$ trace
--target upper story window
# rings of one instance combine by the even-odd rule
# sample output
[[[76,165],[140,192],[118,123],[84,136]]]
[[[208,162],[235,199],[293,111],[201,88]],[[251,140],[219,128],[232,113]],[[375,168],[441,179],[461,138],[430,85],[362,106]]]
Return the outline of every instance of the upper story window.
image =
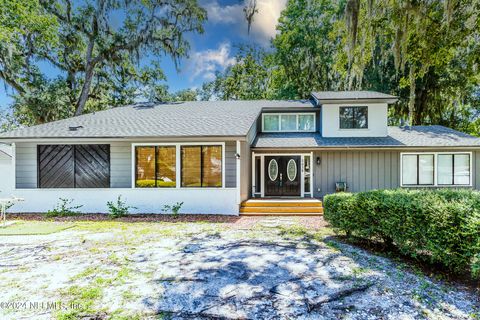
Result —
[[[340,120],[340,129],[368,129],[368,106],[347,106],[339,108]]]
[[[315,132],[315,113],[263,113],[262,116],[262,132]]]

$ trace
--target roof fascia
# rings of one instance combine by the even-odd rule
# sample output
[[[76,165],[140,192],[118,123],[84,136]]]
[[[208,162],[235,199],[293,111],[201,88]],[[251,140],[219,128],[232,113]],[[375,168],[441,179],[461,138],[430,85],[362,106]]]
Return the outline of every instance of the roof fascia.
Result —
[[[150,142],[154,141],[159,142],[186,142],[193,141],[191,142],[203,141],[207,142],[214,141],[246,141],[247,136],[163,136],[141,137],[110,137],[53,137],[17,138],[13,137],[9,138],[0,138],[0,142],[12,143],[35,142],[40,143],[63,142],[100,142],[98,141],[107,142],[116,142],[120,141],[137,142]]]

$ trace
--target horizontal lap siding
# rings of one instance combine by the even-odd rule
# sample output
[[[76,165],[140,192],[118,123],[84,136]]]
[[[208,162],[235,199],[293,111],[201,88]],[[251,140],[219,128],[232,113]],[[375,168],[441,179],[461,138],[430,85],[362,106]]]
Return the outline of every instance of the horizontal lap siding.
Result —
[[[357,192],[375,189],[387,189],[399,187],[399,151],[319,151],[314,153],[314,193],[315,197],[322,197],[327,194],[335,192],[335,182],[346,182],[350,192]],[[318,156],[321,160],[321,164],[316,166],[315,162]]]

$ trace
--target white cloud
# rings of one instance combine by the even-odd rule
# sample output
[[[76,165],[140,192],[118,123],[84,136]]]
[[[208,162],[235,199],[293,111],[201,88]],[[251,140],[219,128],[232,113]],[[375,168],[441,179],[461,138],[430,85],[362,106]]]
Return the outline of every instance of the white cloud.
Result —
[[[215,78],[215,72],[224,70],[235,63],[235,58],[231,54],[231,43],[225,42],[220,44],[217,49],[210,49],[203,51],[199,51],[195,52],[191,55],[188,70],[190,73],[190,80],[201,78],[204,80],[210,81]]]
[[[215,0],[203,4],[203,7],[207,10],[208,14],[208,21],[213,23],[234,24],[239,23],[239,18],[243,17],[243,5],[241,4],[222,6]]]
[[[268,41],[275,36],[276,32],[276,27],[282,11],[286,7],[287,0],[258,0],[258,12],[255,16],[252,24],[251,33],[257,36],[261,39]]]
[[[243,9],[244,3],[223,6],[218,3],[218,0],[205,0],[201,5],[207,10],[209,22],[216,24],[224,24],[233,25],[237,27],[240,35],[253,38],[257,42],[264,45],[268,44],[271,38],[275,36],[276,32],[276,26],[281,13],[286,6],[287,0],[257,0],[257,4],[258,12],[254,18],[251,29],[251,34],[247,36],[247,23],[245,19]]]

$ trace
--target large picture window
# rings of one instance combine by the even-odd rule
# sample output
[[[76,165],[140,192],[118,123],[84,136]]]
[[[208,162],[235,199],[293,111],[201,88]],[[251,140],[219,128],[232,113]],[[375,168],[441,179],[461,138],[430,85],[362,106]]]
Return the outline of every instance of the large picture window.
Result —
[[[182,187],[222,187],[222,146],[212,145],[206,145],[204,146],[181,146],[181,180]]]
[[[340,125],[340,129],[368,129],[368,106],[349,106],[347,107],[339,107]]]
[[[38,145],[37,149],[38,173],[38,188],[110,188],[110,145]]]
[[[315,113],[266,113],[262,115],[262,132],[315,132]]]
[[[420,153],[418,154],[402,154],[401,159],[401,177],[403,186],[471,186],[471,153]]]
[[[141,188],[153,188],[176,187],[176,146],[140,146],[135,148],[136,156],[136,177],[135,186]]]

